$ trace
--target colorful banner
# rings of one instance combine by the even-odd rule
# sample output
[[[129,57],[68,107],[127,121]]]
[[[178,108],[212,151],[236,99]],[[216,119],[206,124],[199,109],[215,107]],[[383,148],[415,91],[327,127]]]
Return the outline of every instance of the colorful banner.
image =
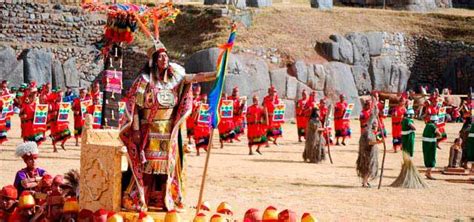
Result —
[[[384,117],[387,117],[389,112],[389,99],[385,99],[384,103],[383,114]]]
[[[3,110],[2,108],[1,113],[5,113],[8,116],[10,116],[14,114],[14,105],[13,107],[14,101],[14,95],[12,94],[8,95],[6,95],[1,97],[2,103],[3,101]]]
[[[276,104],[273,113],[273,117],[272,121],[275,122],[283,122],[285,121],[284,117],[285,111],[285,104],[278,104],[277,106]]]
[[[354,109],[354,105],[355,104],[352,103],[348,104],[348,105],[344,114],[343,119],[348,120],[346,119],[350,119],[352,113],[353,107]]]
[[[95,127],[99,127],[101,126],[102,114],[102,106],[100,105],[96,105],[94,106],[93,119],[93,124]]]
[[[121,119],[125,113],[126,105],[126,103],[124,102],[118,102],[119,107],[118,112],[119,110],[119,118]]]
[[[48,109],[48,105],[46,104],[36,104],[35,109],[33,124],[36,125],[46,125],[47,121]]]
[[[442,107],[439,109],[438,116],[438,123],[437,123],[438,125],[443,124],[445,123],[446,115],[446,107]]]
[[[221,106],[220,109],[220,114],[222,119],[229,119],[233,118],[233,100],[222,100]]]
[[[87,114],[87,109],[91,104],[92,106],[92,100],[83,100],[85,101],[81,101],[80,105],[81,107],[81,111],[82,119],[85,119],[85,115]]]
[[[65,102],[59,104],[60,108],[58,113],[58,117],[57,121],[60,122],[68,122],[68,119],[71,108],[71,103]]]
[[[104,95],[103,97],[103,92],[99,92],[99,105],[103,105],[103,99]]]
[[[104,81],[105,91],[115,93],[121,93],[122,89],[122,71],[112,70],[105,70],[104,73]]]
[[[207,104],[201,104],[199,110],[198,122],[201,123],[210,123],[211,117],[209,111],[209,105]]]

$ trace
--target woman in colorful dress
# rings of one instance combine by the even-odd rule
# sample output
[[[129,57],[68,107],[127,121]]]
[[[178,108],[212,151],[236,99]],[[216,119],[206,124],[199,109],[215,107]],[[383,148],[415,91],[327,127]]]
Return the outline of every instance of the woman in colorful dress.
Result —
[[[248,107],[246,115],[248,127],[247,136],[248,139],[249,155],[253,155],[252,147],[257,146],[256,152],[262,156],[260,149],[261,145],[264,145],[268,143],[266,133],[266,125],[265,127],[266,119],[265,110],[259,104],[259,100],[258,96],[254,95],[252,99],[252,105]]]
[[[37,167],[37,159],[39,154],[38,145],[34,142],[26,142],[17,146],[15,154],[17,157],[21,157],[26,165],[26,167],[18,171],[15,176],[14,185],[20,195],[24,190],[34,190],[38,185],[42,177],[47,174],[45,170],[41,168]]]

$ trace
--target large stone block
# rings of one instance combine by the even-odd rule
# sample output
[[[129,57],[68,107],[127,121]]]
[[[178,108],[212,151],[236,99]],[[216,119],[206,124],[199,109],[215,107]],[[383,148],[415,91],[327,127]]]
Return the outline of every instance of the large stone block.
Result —
[[[366,67],[368,67],[370,62],[369,47],[368,39],[367,38],[364,34],[360,33],[349,33],[346,37],[351,43],[352,44],[353,52],[353,61],[354,65],[358,65]]]
[[[250,7],[262,8],[263,7],[268,7],[272,6],[272,0],[246,0],[246,5]]]
[[[323,10],[329,10],[333,8],[333,0],[311,0],[310,3],[311,7]]]
[[[313,91],[310,87],[305,84],[301,82],[298,82],[297,87],[297,92],[296,99],[301,99],[302,97],[302,93],[304,89],[309,97],[309,94]]]
[[[56,60],[53,60],[52,69],[52,86],[54,87],[58,87],[64,89],[66,85],[65,83],[65,79],[63,69],[60,61]]]
[[[306,83],[308,78],[308,68],[304,61],[301,60],[297,60],[293,65],[293,70],[295,70],[296,78],[300,81]]]
[[[392,58],[388,56],[382,56],[380,57],[375,57],[371,59],[371,64],[369,70],[372,82],[373,90],[381,91],[392,92],[392,91],[394,87],[390,84],[392,83],[391,78],[392,62]]]
[[[321,91],[323,91],[327,72],[322,64],[312,64],[314,65],[309,65],[308,70],[309,70],[308,74],[308,78],[307,85],[314,90]]]
[[[76,64],[76,60],[75,58],[71,58],[67,60],[66,60],[63,65],[63,69],[65,76],[65,83],[67,87],[71,87],[75,88],[79,87],[80,83],[79,72],[77,69]]]
[[[324,53],[328,58],[328,59],[338,61],[349,64],[353,64],[353,50],[351,42],[349,41],[344,37],[340,35],[332,35],[329,37],[332,42],[327,42],[322,44],[322,46]]]
[[[23,60],[17,60],[15,53],[15,52],[11,47],[5,46],[0,46],[0,79],[3,80],[8,80],[10,88],[12,86],[18,87],[20,84],[24,82],[23,65]]]
[[[383,33],[381,32],[370,32],[366,33],[367,38],[369,47],[369,52],[370,56],[379,56],[381,53],[384,43],[383,37]]]
[[[372,84],[371,80],[370,75],[367,68],[362,66],[353,66],[352,68],[352,72],[355,82],[359,95],[365,95],[371,92],[372,90]]]
[[[52,76],[52,54],[43,50],[33,49],[27,49],[24,53],[23,59],[24,67],[24,78],[25,82],[29,82],[36,81],[40,85],[51,82]]]
[[[270,71],[271,86],[272,84],[277,90],[280,95],[286,95],[286,82],[288,74],[287,73],[287,69],[285,68],[280,68],[282,69],[278,69]]]
[[[297,95],[297,92],[298,82],[296,78],[291,76],[287,76],[286,87],[286,98],[289,99],[296,99]]]
[[[324,65],[328,72],[324,94],[330,99],[331,99],[333,104],[337,101],[340,94],[346,95],[348,103],[354,103],[355,105],[352,115],[354,117],[359,116],[361,110],[361,106],[358,94],[356,85],[351,71],[351,67],[346,64],[338,62],[330,62]]]

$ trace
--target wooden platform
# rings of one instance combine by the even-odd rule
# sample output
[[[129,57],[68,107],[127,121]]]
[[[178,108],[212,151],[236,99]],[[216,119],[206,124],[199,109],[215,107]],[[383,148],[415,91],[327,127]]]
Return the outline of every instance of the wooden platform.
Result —
[[[458,168],[453,168],[445,167],[445,168],[442,172],[442,174],[447,175],[453,175],[464,176],[468,176],[470,173],[470,169]]]
[[[470,178],[468,179],[446,179],[445,181],[453,183],[459,183],[474,184],[474,178]]]

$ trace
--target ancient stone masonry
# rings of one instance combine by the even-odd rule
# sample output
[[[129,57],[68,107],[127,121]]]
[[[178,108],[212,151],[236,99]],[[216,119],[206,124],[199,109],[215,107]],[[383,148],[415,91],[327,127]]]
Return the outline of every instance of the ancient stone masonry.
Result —
[[[415,37],[413,40],[413,45],[409,48],[413,58],[413,62],[410,67],[412,75],[408,83],[408,87],[415,88],[420,85],[426,85],[432,88],[434,87],[443,88],[447,87],[453,90],[454,93],[467,93],[470,87],[474,87],[474,45],[470,45],[462,42],[453,42],[439,41],[423,37]]]
[[[15,66],[6,66],[0,67],[0,79],[11,79],[11,86],[18,86],[21,82],[35,80],[40,84],[51,80],[54,86],[75,88],[88,87],[101,71],[103,67],[101,61],[95,59],[101,52],[94,46],[102,37],[105,17],[101,15],[95,15],[87,14],[78,7],[60,5],[40,4],[24,1],[12,3],[7,1],[0,4],[0,51],[0,64],[11,64]]]

